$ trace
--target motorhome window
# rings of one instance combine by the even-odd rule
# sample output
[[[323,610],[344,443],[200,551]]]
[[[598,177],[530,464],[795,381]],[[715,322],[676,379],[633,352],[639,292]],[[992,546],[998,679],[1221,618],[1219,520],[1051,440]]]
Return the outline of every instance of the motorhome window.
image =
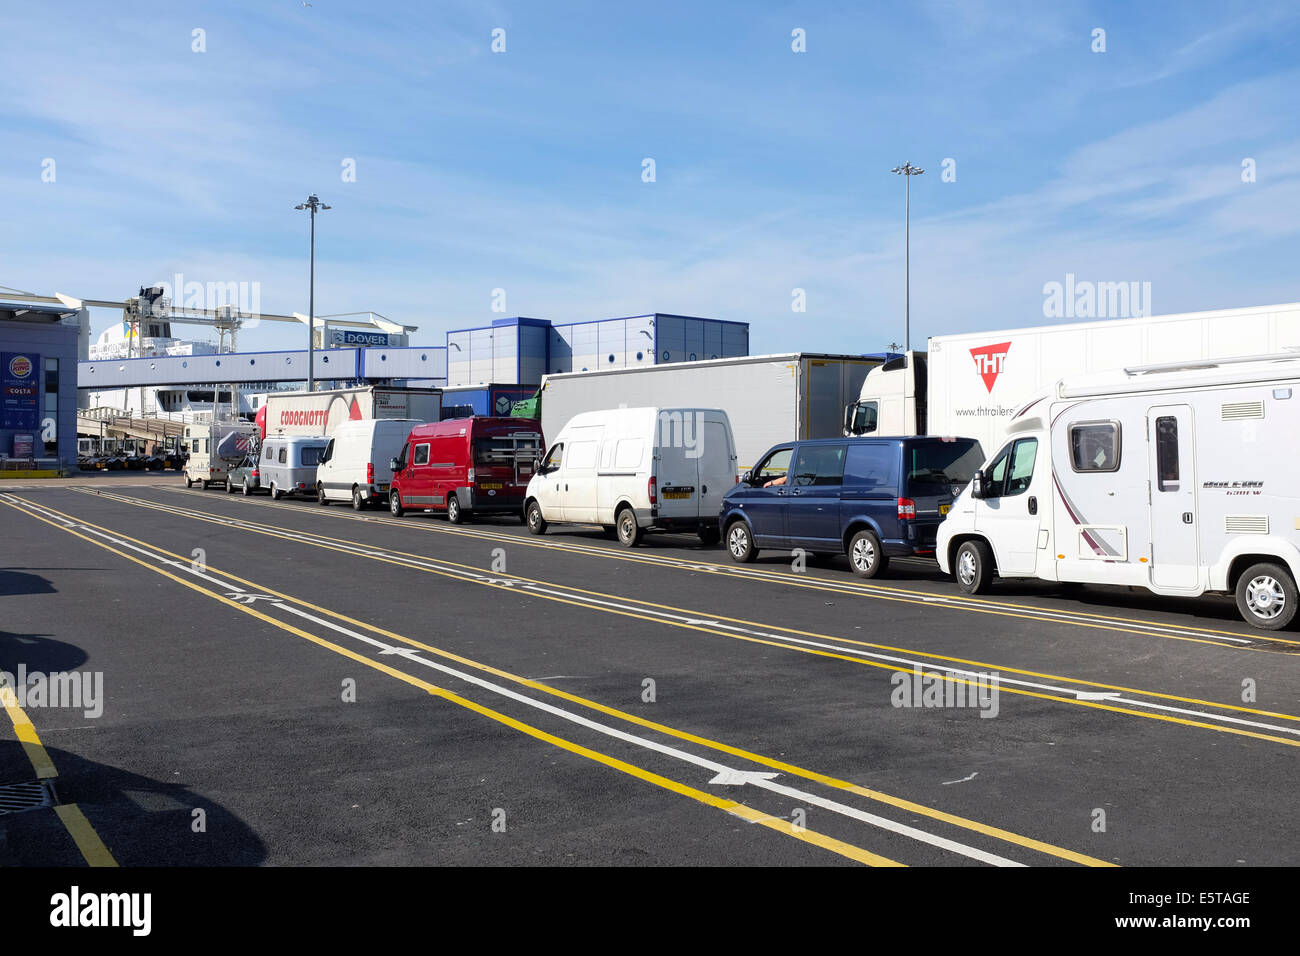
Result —
[[[274,457],[274,448],[269,445],[265,449],[264,456],[265,460],[269,462],[273,461]]]
[[[415,446],[411,464],[414,465],[424,465],[428,463],[429,457],[430,443],[422,443]]]
[[[617,442],[614,467],[618,469],[636,469],[640,464],[643,456],[644,444],[643,439],[622,439]]]
[[[1011,457],[1011,463],[1006,484],[1005,496],[1012,496],[1022,493],[1027,490],[1031,482],[1036,457],[1037,439],[1024,439],[1016,442]]]
[[[934,441],[912,444],[908,448],[907,455],[909,488],[919,485],[937,486],[940,494],[948,492],[953,485],[964,485],[970,482],[982,462],[983,455],[981,445],[975,440],[957,440],[953,441]]]
[[[1013,446],[1007,445],[999,454],[990,466],[985,470],[986,496],[990,498],[1000,497],[1003,493],[1007,466]]]
[[[593,441],[575,441],[570,446],[567,465],[568,469],[591,469],[595,467],[597,458],[597,443]]]
[[[792,485],[797,486],[817,486],[838,485],[842,484],[846,449],[846,445],[805,445],[800,448],[794,471]]]
[[[1178,423],[1176,417],[1169,416],[1156,418],[1156,433],[1157,483],[1159,491],[1178,491],[1179,485]]]
[[[278,464],[287,464],[287,446],[281,446],[278,455]]]
[[[1113,472],[1119,469],[1121,447],[1120,428],[1117,422],[1092,422],[1071,425],[1069,429],[1072,469],[1077,472]]]
[[[323,448],[319,446],[302,446],[300,452],[300,460],[301,466],[314,466],[319,465],[323,451]]]
[[[192,446],[191,451],[197,454],[200,450],[200,439],[196,438],[192,440]]]
[[[563,444],[557,444],[551,450],[542,464],[542,470],[547,471],[557,469],[561,466],[563,458],[563,452],[564,448]]]
[[[784,479],[789,469],[793,448],[782,448],[774,452],[761,464],[754,471],[754,480],[760,484],[778,479]]]

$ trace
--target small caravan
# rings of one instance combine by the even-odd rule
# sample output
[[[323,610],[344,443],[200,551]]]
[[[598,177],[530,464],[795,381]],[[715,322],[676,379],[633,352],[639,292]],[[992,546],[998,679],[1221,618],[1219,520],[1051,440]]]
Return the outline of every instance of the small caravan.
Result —
[[[527,526],[532,533],[541,534],[553,523],[598,524],[628,547],[637,545],[646,531],[696,532],[705,544],[716,544],[719,539],[718,521],[723,495],[737,483],[735,443],[727,414],[719,409],[646,407],[594,411],[576,414],[555,438],[528,485],[524,509]]]
[[[1300,432],[1300,356],[1285,354],[1138,367],[1058,381],[1015,414],[1003,443],[956,502],[938,532],[937,560],[967,594],[985,591],[994,576],[1146,587],[1157,594],[1195,596],[1208,592],[1233,593],[1242,618],[1259,628],[1284,628],[1296,615],[1300,574],[1300,493],[1294,436]]]
[[[310,496],[315,493],[317,470],[329,441],[327,437],[277,436],[269,436],[262,444],[255,487],[265,488],[273,500],[279,500],[283,495],[300,494]]]

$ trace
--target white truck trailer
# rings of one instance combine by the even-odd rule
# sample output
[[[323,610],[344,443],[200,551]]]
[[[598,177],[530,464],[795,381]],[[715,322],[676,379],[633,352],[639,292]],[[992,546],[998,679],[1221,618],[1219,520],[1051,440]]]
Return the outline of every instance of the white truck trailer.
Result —
[[[636,368],[546,375],[541,388],[541,420],[543,433],[549,440],[579,413],[624,407],[674,407],[719,408],[726,412],[731,422],[741,473],[757,462],[764,451],[776,443],[798,439],[838,437],[844,405],[858,395],[869,370],[880,363],[883,357],[792,353],[664,364]]]
[[[288,436],[331,436],[340,423],[351,420],[388,419],[414,419],[424,422],[438,422],[441,418],[441,391],[437,389],[366,386],[311,392],[270,392],[256,417],[263,437]]]
[[[1136,366],[1189,362],[1300,350],[1300,302],[1281,305],[1062,324],[998,331],[930,337],[927,352],[910,352],[869,373],[857,401],[844,409],[843,432],[849,435],[946,435],[976,438],[989,453],[998,448],[1009,421],[1040,389],[1064,377]]]

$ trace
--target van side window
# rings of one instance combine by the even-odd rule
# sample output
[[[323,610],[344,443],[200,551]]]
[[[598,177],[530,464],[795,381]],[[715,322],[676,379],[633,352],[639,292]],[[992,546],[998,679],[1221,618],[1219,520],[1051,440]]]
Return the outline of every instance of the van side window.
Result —
[[[549,452],[542,464],[542,471],[548,471],[557,469],[562,465],[564,448],[563,444],[556,444]]]
[[[886,494],[895,498],[897,456],[892,445],[867,443],[849,445],[844,473],[846,485],[852,485],[862,492]]]
[[[1156,418],[1157,487],[1159,491],[1179,491],[1178,423],[1176,417],[1169,416]]]
[[[817,486],[838,485],[842,483],[846,449],[845,445],[805,445],[800,447],[794,470],[793,486]]]
[[[414,465],[424,465],[428,463],[429,459],[430,443],[422,443],[415,446],[411,464]]]
[[[618,469],[635,469],[640,465],[643,455],[644,443],[642,439],[635,438],[622,439],[617,442],[615,454],[614,467]]]
[[[783,448],[775,451],[753,470],[754,483],[761,485],[770,481],[785,480],[794,448]]]
[[[1023,439],[1016,442],[1011,455],[1011,462],[1004,495],[1009,496],[1017,495],[1027,490],[1032,480],[1033,472],[1036,457],[1037,439]]]
[[[287,464],[287,445],[280,447],[278,455],[278,464]]]
[[[1120,462],[1120,428],[1117,422],[1090,422],[1070,425],[1069,436],[1072,469],[1076,472],[1113,472],[1118,470]]]

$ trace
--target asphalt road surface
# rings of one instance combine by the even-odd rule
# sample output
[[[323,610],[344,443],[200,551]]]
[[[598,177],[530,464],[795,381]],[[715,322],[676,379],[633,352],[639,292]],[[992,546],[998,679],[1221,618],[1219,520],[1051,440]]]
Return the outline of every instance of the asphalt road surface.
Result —
[[[0,669],[10,674],[0,732],[0,801],[35,794],[51,806],[0,815],[0,862],[14,864],[301,864],[1265,866],[1295,863],[1289,833],[1300,806],[1295,783],[1300,744],[1300,631],[1256,632],[1243,623],[1226,597],[1184,602],[1111,587],[1061,593],[1043,585],[1001,582],[984,598],[966,598],[927,561],[897,561],[886,577],[867,582],[852,576],[843,557],[802,562],[773,552],[744,567],[690,536],[653,536],[631,551],[592,528],[558,528],[534,538],[513,518],[450,526],[444,519],[187,489],[172,474],[164,481],[88,480],[55,487],[0,487]],[[40,697],[41,676],[78,673],[82,699]]]

